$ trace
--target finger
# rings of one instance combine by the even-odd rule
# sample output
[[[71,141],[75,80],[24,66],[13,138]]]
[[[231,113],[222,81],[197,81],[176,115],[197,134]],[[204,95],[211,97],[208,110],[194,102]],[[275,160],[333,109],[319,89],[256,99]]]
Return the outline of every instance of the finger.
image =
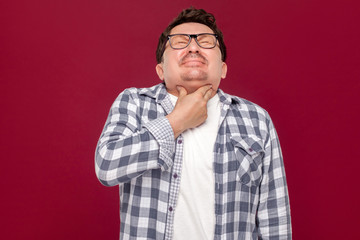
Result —
[[[211,88],[205,93],[204,98],[207,102],[211,97],[213,92],[213,89]]]
[[[202,95],[203,97],[207,91],[213,86],[209,84],[210,85],[205,85],[197,89],[196,92],[200,92]]]
[[[177,86],[177,89],[179,94],[178,98],[181,98],[187,95],[187,93],[186,89],[181,86]]]

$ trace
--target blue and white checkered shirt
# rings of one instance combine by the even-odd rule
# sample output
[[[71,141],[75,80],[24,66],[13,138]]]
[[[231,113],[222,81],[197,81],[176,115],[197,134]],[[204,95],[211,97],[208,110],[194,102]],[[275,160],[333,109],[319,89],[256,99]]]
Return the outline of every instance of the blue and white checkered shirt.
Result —
[[[128,88],[118,96],[112,106],[96,149],[95,163],[96,173],[101,183],[107,186],[119,185],[120,197],[120,239],[162,239],[171,240],[173,233],[173,223],[181,177],[183,146],[183,139],[181,135],[175,140],[171,125],[165,116],[173,110],[173,105],[163,83],[149,88]],[[213,210],[216,218],[214,239],[272,239],[291,239],[290,207],[284,168],[280,146],[274,126],[267,112],[255,104],[241,98],[226,94],[218,89],[221,106],[221,116],[220,125],[213,151],[214,161],[213,166],[215,178],[215,205]]]

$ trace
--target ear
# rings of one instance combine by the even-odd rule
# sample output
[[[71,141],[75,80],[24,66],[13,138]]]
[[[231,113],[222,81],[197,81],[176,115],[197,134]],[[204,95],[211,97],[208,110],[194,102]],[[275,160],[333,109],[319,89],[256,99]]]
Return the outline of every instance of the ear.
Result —
[[[156,70],[157,74],[160,79],[160,80],[164,81],[164,76],[163,63],[160,63],[156,65]]]
[[[222,72],[221,77],[223,80],[226,76],[227,72],[227,65],[224,61],[222,64]]]

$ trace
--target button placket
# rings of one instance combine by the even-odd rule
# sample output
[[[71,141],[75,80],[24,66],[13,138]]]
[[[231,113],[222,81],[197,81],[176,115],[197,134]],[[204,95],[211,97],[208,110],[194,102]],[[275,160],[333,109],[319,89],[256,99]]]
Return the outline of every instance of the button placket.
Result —
[[[180,185],[180,175],[177,173],[181,173],[182,162],[183,144],[183,139],[181,135],[180,134],[177,140],[175,140],[176,146],[175,155],[173,161],[172,173],[169,177],[173,178],[173,181],[170,182],[169,196],[168,203],[167,216],[165,228],[165,234],[166,232],[164,239],[167,240],[171,240],[173,236],[173,223],[176,204],[179,192]]]

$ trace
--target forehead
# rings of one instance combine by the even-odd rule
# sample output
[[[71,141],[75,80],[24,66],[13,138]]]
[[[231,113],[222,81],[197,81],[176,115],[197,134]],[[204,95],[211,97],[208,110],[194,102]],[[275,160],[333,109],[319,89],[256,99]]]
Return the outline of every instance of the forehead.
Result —
[[[171,30],[170,34],[176,34],[180,33],[189,34],[208,33],[215,33],[209,27],[203,24],[199,23],[189,22],[191,23],[184,23],[176,26]]]

